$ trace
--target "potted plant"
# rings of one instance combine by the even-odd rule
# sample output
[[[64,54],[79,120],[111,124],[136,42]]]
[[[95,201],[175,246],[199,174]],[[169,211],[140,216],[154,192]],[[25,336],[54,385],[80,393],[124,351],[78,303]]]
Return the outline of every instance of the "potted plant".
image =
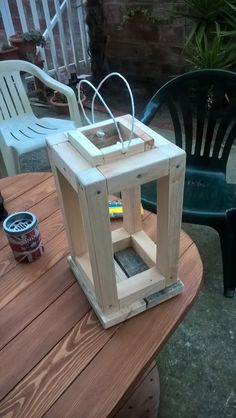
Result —
[[[17,59],[19,58],[18,51],[18,47],[14,47],[10,45],[6,42],[0,46],[0,61],[5,60],[10,60]]]
[[[176,13],[179,16],[187,17],[191,22],[191,29],[186,39],[184,51],[187,56],[187,60],[192,64],[194,68],[212,68],[235,69],[236,63],[236,54],[235,41],[236,33],[235,29],[236,13],[235,0],[223,1],[225,0],[216,0],[213,2],[210,0],[184,0],[185,10]]]
[[[210,39],[206,36],[201,38],[195,34],[195,36],[186,49],[186,60],[190,62],[195,69],[211,68],[220,69],[234,69],[236,64],[236,48],[234,43],[230,40],[226,41],[226,40],[218,31],[212,39]]]
[[[54,91],[53,95],[52,96],[49,101],[50,101],[50,103],[59,114],[64,115],[69,115],[69,108],[66,96],[62,93],[59,91]],[[81,86],[80,91],[80,96],[82,103],[86,98],[83,88]]]
[[[11,45],[15,47],[18,47],[19,51],[19,58],[35,63],[36,57],[36,47],[38,46],[45,47],[46,43],[46,41],[44,37],[40,31],[38,30],[32,29],[27,32],[21,33],[17,33],[11,36],[10,36],[9,40]]]

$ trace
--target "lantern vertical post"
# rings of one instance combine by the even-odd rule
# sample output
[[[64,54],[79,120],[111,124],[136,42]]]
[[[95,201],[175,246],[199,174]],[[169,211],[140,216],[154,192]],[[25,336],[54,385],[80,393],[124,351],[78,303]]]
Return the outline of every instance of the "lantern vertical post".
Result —
[[[78,187],[79,197],[82,205],[90,259],[92,270],[94,286],[100,309],[106,314],[119,310],[119,303],[117,293],[115,272],[113,254],[108,207],[108,197],[106,180],[102,174],[95,168],[78,173]]]
[[[185,154],[180,152],[180,155],[174,156],[170,156],[170,167],[168,176],[158,179],[157,186],[157,203],[158,211],[157,234],[157,241],[159,242],[157,254],[157,264],[160,271],[166,278],[166,285],[169,286],[178,280],[178,263],[179,253],[180,235],[182,215],[183,194],[184,188],[185,164]]]
[[[141,214],[141,199],[140,186],[135,186],[133,187],[128,187],[122,190],[121,194],[122,196],[122,200],[124,208],[123,221],[123,225],[129,234],[132,234],[142,229]]]

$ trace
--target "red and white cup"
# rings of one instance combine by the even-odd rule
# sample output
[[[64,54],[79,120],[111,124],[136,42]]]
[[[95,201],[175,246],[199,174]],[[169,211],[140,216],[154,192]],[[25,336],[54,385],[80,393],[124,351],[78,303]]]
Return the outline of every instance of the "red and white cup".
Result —
[[[15,259],[20,262],[31,262],[39,258],[43,253],[44,249],[40,233],[36,216],[30,212],[17,212],[10,215],[4,220],[3,225],[3,229],[6,234],[8,238],[9,243],[13,252]]]

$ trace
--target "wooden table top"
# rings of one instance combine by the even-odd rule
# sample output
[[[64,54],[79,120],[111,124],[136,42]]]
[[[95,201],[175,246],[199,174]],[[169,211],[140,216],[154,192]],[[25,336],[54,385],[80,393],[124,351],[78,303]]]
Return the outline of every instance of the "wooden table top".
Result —
[[[22,210],[29,210],[35,213],[40,222],[40,231],[46,248],[43,256],[31,264],[17,263],[14,259],[5,234],[0,230],[0,391],[0,417],[73,417],[80,418],[112,416],[123,404],[132,388],[162,348],[167,340],[182,320],[196,298],[202,279],[202,264],[197,248],[190,238],[183,232],[181,238],[179,269],[179,275],[185,286],[182,294],[123,323],[106,330],[102,328],[74,277],[67,263],[66,257],[68,253],[67,241],[52,175],[48,173],[28,173],[0,180],[0,189],[4,198],[4,204],[9,213]],[[146,212],[143,217],[144,230],[154,239],[154,215]],[[119,221],[115,221],[115,225],[119,227]]]

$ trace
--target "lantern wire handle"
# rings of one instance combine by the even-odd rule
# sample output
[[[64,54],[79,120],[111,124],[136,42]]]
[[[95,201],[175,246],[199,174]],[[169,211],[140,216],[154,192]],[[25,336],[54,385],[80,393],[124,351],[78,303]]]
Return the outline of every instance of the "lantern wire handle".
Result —
[[[98,97],[106,109],[113,121],[115,125],[118,135],[120,141],[122,145],[122,154],[128,151],[133,136],[134,126],[135,108],[134,104],[134,100],[132,92],[128,82],[120,73],[114,72],[107,75],[100,83],[96,89],[93,84],[86,80],[82,80],[78,83],[77,87],[78,91],[78,100],[84,116],[87,122],[91,124],[95,123],[94,110],[94,106],[96,95]],[[125,150],[124,143],[124,139],[122,138],[120,130],[118,125],[113,114],[105,101],[99,92],[99,90],[103,84],[107,79],[112,76],[118,76],[123,80],[127,87],[130,97],[131,101],[132,115],[132,121],[130,135],[128,139],[128,144]],[[92,118],[92,122],[87,116],[83,104],[80,97],[80,88],[83,83],[88,84],[94,91],[94,95],[93,95],[91,108]]]

